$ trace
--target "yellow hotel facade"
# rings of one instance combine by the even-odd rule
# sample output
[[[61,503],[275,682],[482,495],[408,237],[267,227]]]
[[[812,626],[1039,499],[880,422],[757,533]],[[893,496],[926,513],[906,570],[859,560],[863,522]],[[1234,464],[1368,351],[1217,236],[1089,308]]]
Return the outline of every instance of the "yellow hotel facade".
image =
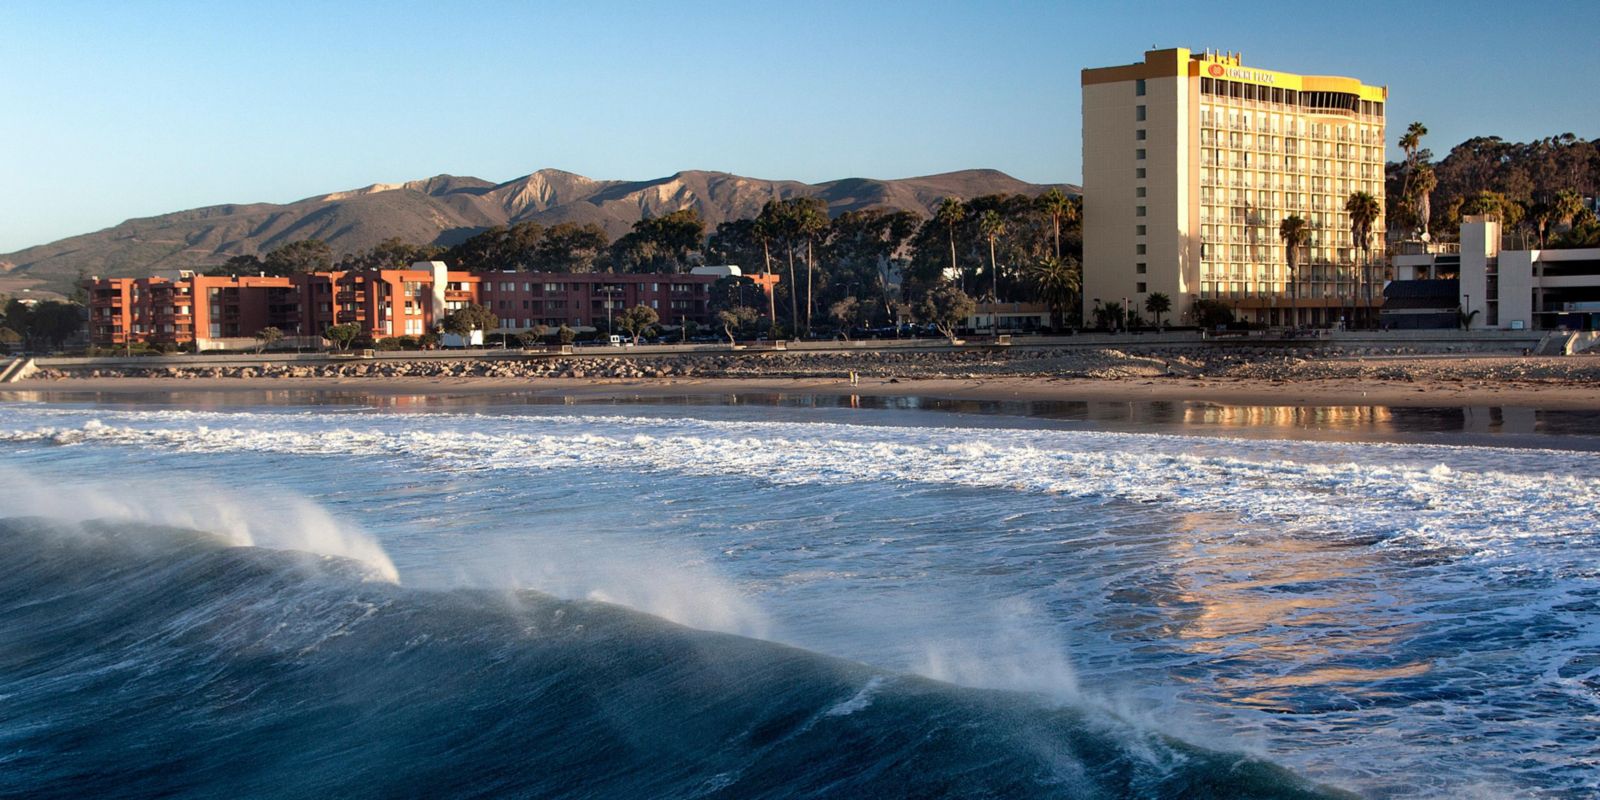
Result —
[[[1140,64],[1083,70],[1084,319],[1093,321],[1097,304],[1119,303],[1149,320],[1144,303],[1152,293],[1165,293],[1172,306],[1165,318],[1179,324],[1195,324],[1194,303],[1203,299],[1221,302],[1245,320],[1274,325],[1333,325],[1373,320],[1382,301],[1384,223],[1380,211],[1365,252],[1353,238],[1345,205],[1351,193],[1368,192],[1383,206],[1386,89],[1346,77],[1306,76],[1246,66],[1237,54],[1179,49],[1149,50]],[[1296,269],[1296,299],[1291,302],[1287,261],[1278,226],[1291,213],[1308,220],[1309,236]],[[1298,306],[1298,320],[1291,320],[1291,306]]]

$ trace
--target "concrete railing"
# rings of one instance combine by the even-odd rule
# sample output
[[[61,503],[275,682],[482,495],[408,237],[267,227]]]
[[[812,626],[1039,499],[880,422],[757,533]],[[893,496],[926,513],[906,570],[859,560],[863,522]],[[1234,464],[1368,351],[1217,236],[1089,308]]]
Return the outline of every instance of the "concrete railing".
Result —
[[[1600,348],[1600,331],[1586,331],[1569,334],[1564,344],[1563,355],[1573,355],[1586,352]]]
[[[18,357],[13,359],[0,369],[0,384],[16,382],[28,377],[38,370],[35,360],[31,358]]]

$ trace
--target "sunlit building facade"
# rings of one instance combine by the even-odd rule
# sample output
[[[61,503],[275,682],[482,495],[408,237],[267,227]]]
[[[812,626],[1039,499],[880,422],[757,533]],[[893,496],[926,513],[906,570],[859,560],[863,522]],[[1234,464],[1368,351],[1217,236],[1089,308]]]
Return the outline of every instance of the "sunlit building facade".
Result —
[[[1195,301],[1217,300],[1250,321],[1271,324],[1332,325],[1370,316],[1381,303],[1386,89],[1346,77],[1308,76],[1247,66],[1239,55],[1174,49],[1148,51],[1139,64],[1083,70],[1084,315],[1093,320],[1096,304],[1118,303],[1141,313],[1151,293],[1167,295],[1173,321],[1192,324]],[[1296,302],[1291,302],[1286,252],[1279,236],[1279,223],[1293,213],[1306,219],[1310,230],[1295,277]],[[1355,191],[1372,194],[1380,210],[1364,250],[1352,235],[1345,203]],[[1298,305],[1298,320],[1291,320],[1291,305]]]
[[[448,314],[471,304],[483,305],[498,316],[501,331],[512,332],[565,325],[584,331],[605,324],[619,311],[639,304],[656,311],[663,324],[710,324],[710,289],[719,276],[707,274],[538,273],[449,270],[443,262],[414,263],[410,268],[305,273],[291,276],[213,276],[185,274],[177,278],[90,278],[83,283],[89,299],[89,335],[94,345],[109,347],[138,343],[206,349],[236,347],[265,328],[274,326],[291,341],[314,347],[330,325],[354,324],[371,339],[419,335],[436,330]]]

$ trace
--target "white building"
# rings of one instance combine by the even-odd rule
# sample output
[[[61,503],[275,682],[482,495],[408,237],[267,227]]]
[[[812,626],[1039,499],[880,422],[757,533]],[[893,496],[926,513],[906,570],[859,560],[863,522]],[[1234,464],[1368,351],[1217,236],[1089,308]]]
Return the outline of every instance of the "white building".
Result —
[[[1433,248],[1437,252],[1396,255],[1394,261],[1397,280],[1441,277],[1459,270],[1460,307],[1471,316],[1470,327],[1508,330],[1543,329],[1600,330],[1600,248],[1512,250],[1503,248],[1501,224],[1496,216],[1467,216],[1461,225],[1459,252],[1448,246]]]

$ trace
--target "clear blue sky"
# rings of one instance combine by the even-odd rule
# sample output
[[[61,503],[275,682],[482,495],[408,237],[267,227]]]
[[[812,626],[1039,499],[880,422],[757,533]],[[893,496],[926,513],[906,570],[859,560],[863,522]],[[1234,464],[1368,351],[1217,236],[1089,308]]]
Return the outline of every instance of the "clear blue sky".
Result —
[[[893,178],[988,166],[1034,182],[1077,181],[1080,175],[1079,69],[1132,62],[1151,46],[1242,50],[1246,63],[1304,73],[1348,75],[1391,87],[1390,126],[1423,120],[1438,154],[1474,134],[1521,140],[1565,132],[1600,137],[1600,2],[1398,4],[1164,3],[1040,2],[643,3],[99,2],[11,0],[0,6],[0,253],[106,227],[128,218],[226,202],[285,202],[324,192],[448,173],[504,181],[550,166],[598,178],[647,179],[693,168],[813,182],[851,176]]]

